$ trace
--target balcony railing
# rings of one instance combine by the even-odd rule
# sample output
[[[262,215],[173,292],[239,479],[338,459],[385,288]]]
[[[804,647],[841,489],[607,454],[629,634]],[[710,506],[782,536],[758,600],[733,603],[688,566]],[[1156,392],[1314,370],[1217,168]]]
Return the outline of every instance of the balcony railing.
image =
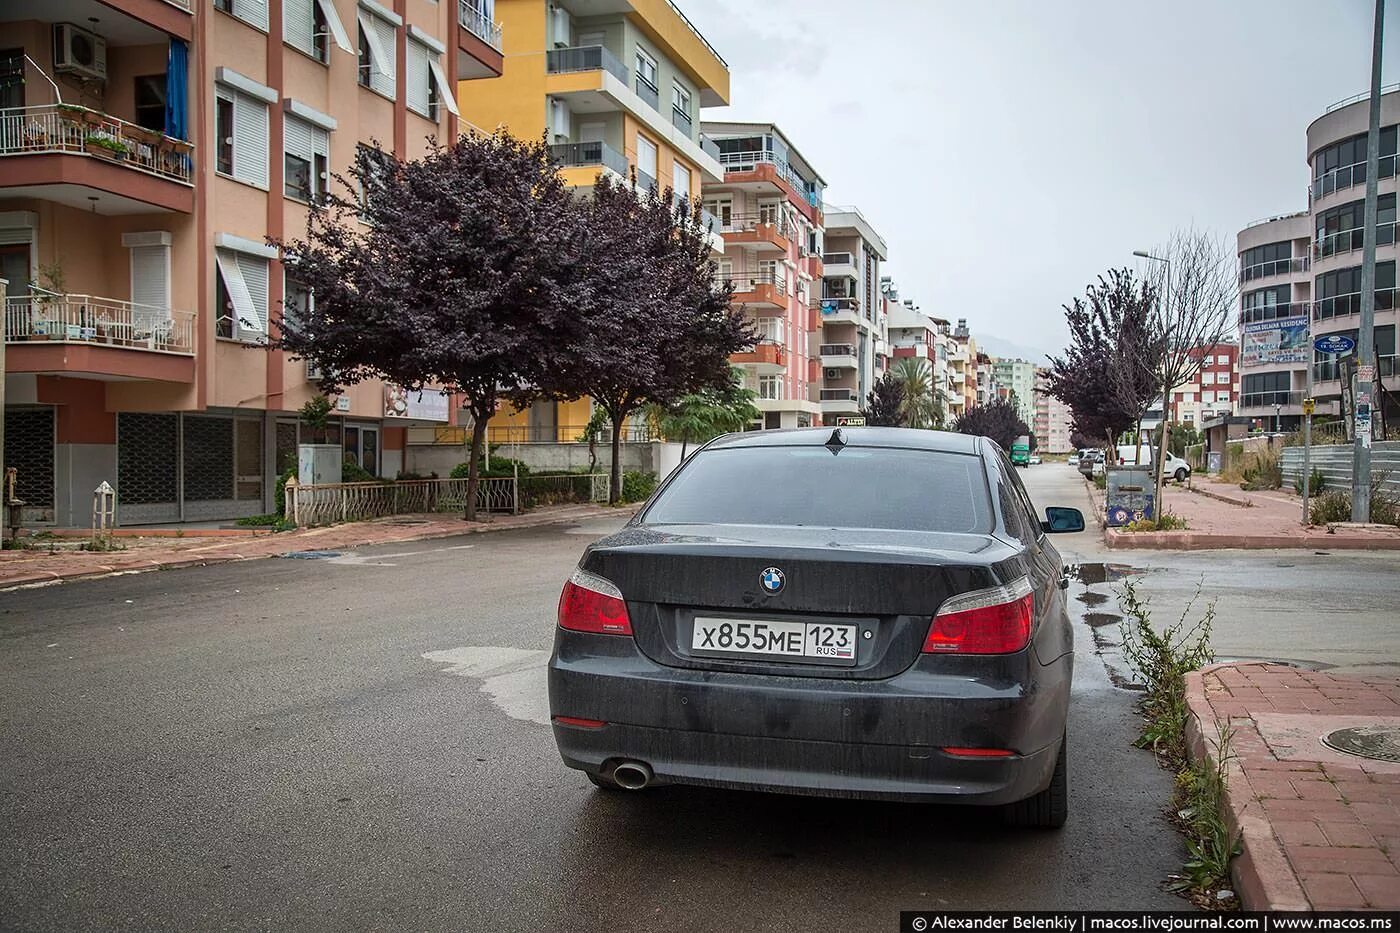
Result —
[[[722,154],[717,144],[707,136],[702,134],[700,137],[700,146],[702,151],[714,158],[718,162],[721,158]]]
[[[1303,391],[1267,391],[1263,392],[1247,393],[1241,396],[1240,407],[1243,409],[1272,407],[1276,405],[1283,407],[1301,405]]]
[[[1316,198],[1365,183],[1367,162],[1362,161],[1346,166],[1340,166],[1316,177],[1310,189],[1311,198]],[[1396,174],[1397,154],[1381,155],[1378,160],[1378,178],[1392,177]]]
[[[824,388],[819,390],[819,401],[832,401],[858,403],[859,399],[855,390],[848,388],[838,388],[830,389]]]
[[[816,207],[821,208],[821,198],[814,192],[809,190],[808,183],[785,161],[772,152],[760,150],[737,152],[721,152],[718,159],[727,171],[752,171],[760,164],[771,164],[776,168],[779,174],[811,204]]]
[[[580,46],[547,51],[547,71],[551,74],[557,74],[601,70],[609,72],[626,85],[630,80],[629,71],[613,53],[603,46]]]
[[[1309,257],[1304,256],[1253,264],[1243,268],[1238,276],[1241,283],[1275,275],[1282,275],[1297,272],[1307,271],[1310,266]]]
[[[1334,255],[1342,254],[1363,249],[1364,227],[1359,227],[1326,235],[1312,245],[1313,259],[1318,260]],[[1377,245],[1390,245],[1395,243],[1396,222],[1376,225]]]
[[[0,110],[0,157],[53,153],[79,153],[116,162],[124,167],[187,184],[192,184],[193,165],[191,144],[88,108],[71,105],[41,105]]]
[[[822,261],[824,265],[855,265],[855,259],[852,253],[848,252],[834,252],[822,254]]]
[[[856,349],[854,345],[846,344],[821,344],[819,348],[819,355],[823,357],[850,356],[856,356]]]
[[[752,231],[764,226],[773,228],[776,233],[784,237],[791,237],[795,231],[792,224],[783,215],[744,213],[731,213],[728,218],[728,222],[721,225],[720,230],[725,233]]]
[[[193,356],[195,343],[195,312],[174,310],[97,296],[64,294],[37,296],[28,295],[8,297],[5,302],[4,338],[6,343],[53,342],[90,344]]]
[[[786,276],[782,273],[763,272],[733,277],[734,291],[737,293],[754,291],[758,286],[772,286],[781,292],[786,293]]]
[[[672,124],[683,133],[686,137],[690,137],[693,130],[693,121],[689,114],[673,105],[671,113]]]
[[[858,312],[860,308],[860,300],[854,297],[836,296],[824,297],[820,301],[820,307],[823,313],[834,313],[840,311],[851,311]]]
[[[654,110],[659,110],[659,91],[655,84],[638,72],[635,81],[635,87],[637,95]]]
[[[1357,291],[1340,295],[1323,297],[1312,303],[1314,320],[1322,321],[1360,313],[1361,293]],[[1396,307],[1396,288],[1375,290],[1374,311],[1387,311]]]
[[[1314,378],[1316,382],[1334,381],[1341,378],[1342,366],[1341,359],[1328,359],[1314,364]],[[1395,377],[1400,370],[1399,355],[1381,355],[1376,358],[1376,371],[1377,377],[1386,378]]]
[[[1291,302],[1257,306],[1243,309],[1239,312],[1238,321],[1241,325],[1283,319],[1300,316],[1309,316],[1311,309],[1311,304],[1306,302]]]
[[[594,141],[557,144],[551,145],[551,155],[555,162],[563,167],[577,167],[600,166],[610,169],[625,177],[629,174],[629,168],[626,158],[605,143]]]
[[[502,30],[500,24],[492,20],[489,15],[471,0],[459,0],[458,17],[460,25],[498,52],[502,52]]]

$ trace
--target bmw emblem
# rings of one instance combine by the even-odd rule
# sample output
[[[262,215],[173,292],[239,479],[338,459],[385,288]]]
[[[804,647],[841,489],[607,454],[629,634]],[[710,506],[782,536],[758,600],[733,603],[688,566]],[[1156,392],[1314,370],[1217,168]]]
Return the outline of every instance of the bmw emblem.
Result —
[[[777,567],[767,567],[760,573],[760,583],[766,593],[770,595],[776,595],[782,591],[785,585],[785,573]]]

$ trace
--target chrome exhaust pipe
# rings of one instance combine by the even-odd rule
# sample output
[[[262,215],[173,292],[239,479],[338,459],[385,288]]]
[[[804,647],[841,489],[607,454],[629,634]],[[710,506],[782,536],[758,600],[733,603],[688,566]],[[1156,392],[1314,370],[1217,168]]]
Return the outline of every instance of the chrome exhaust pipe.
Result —
[[[615,766],[612,775],[613,781],[620,787],[627,790],[640,790],[646,787],[651,781],[653,776],[651,768],[643,762],[625,761]]]

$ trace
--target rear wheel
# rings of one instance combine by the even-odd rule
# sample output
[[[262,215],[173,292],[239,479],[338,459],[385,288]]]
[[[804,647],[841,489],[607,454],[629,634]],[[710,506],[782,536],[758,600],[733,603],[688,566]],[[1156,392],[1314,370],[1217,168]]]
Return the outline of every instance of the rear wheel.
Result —
[[[1059,828],[1066,823],[1068,812],[1067,739],[1063,737],[1050,784],[1046,789],[1033,796],[1006,806],[1003,812],[1006,822],[1014,826],[1037,828]]]
[[[1179,468],[1174,475],[1175,480],[1179,483],[1182,483],[1186,481],[1189,472],[1184,468]]]

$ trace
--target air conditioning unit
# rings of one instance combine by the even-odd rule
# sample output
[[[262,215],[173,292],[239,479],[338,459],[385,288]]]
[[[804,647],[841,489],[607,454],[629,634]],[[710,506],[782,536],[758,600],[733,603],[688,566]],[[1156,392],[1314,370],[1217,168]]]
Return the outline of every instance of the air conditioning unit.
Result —
[[[552,44],[555,49],[569,47],[571,42],[571,18],[568,11],[556,5],[551,5],[549,9],[549,26]]]
[[[841,370],[834,368],[827,368],[825,371],[826,378],[832,380],[839,379],[841,376]]]
[[[74,74],[105,81],[107,77],[106,40],[101,36],[70,23],[59,23],[54,25],[54,72]]]
[[[315,382],[321,379],[322,375],[322,370],[313,362],[308,360],[305,364],[306,377],[307,381]]]

